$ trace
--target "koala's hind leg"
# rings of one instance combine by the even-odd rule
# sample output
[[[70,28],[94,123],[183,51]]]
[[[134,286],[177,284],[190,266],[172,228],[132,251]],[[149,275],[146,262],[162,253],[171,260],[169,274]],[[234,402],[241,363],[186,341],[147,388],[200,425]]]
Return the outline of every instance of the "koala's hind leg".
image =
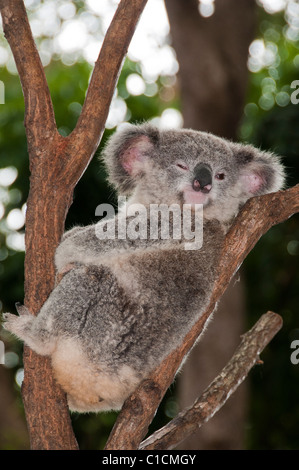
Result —
[[[19,314],[19,316],[9,313],[3,313],[3,327],[25,342],[28,346],[40,355],[50,355],[55,346],[55,342],[51,336],[50,331],[42,327],[36,316],[32,315],[26,307],[20,304],[16,304],[16,308]]]

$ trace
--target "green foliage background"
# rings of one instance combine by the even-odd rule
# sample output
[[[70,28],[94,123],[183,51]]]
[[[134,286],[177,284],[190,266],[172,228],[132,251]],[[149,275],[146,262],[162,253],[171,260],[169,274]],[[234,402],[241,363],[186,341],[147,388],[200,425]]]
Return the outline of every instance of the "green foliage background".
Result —
[[[290,360],[290,345],[292,340],[299,339],[299,322],[298,318],[299,290],[298,258],[299,250],[299,219],[296,215],[285,223],[271,229],[260,241],[244,263],[246,276],[248,327],[263,313],[270,309],[281,314],[284,320],[283,329],[271,343],[263,354],[264,366],[256,367],[250,374],[251,387],[250,410],[247,426],[247,448],[272,449],[299,449],[298,431],[299,415],[298,397],[299,381],[299,365],[293,365]],[[256,36],[276,45],[278,62],[249,75],[250,81],[243,119],[240,128],[240,139],[248,141],[264,149],[271,150],[284,156],[283,160],[288,170],[288,186],[297,183],[299,174],[299,105],[294,105],[290,101],[282,106],[277,103],[277,95],[281,92],[292,93],[290,86],[293,80],[299,79],[299,41],[285,39],[286,22],[283,14],[269,15],[260,8],[259,29]],[[0,70],[0,78],[5,84],[5,105],[0,105],[0,168],[13,165],[18,171],[18,178],[8,189],[1,188],[0,197],[5,206],[5,215],[0,221],[0,305],[4,311],[14,311],[14,302],[23,301],[23,271],[24,253],[14,251],[6,246],[7,233],[6,216],[12,208],[21,207],[26,202],[29,185],[29,173],[25,134],[23,123],[24,107],[22,92],[18,77],[9,73],[4,66]],[[69,67],[54,59],[45,69],[54,104],[57,123],[61,133],[66,135],[74,128],[83,101],[92,68],[82,60]],[[115,195],[105,182],[105,170],[96,156],[76,187],[73,204],[67,217],[66,228],[79,224],[88,224],[96,221],[94,213],[96,206],[103,202],[116,203]],[[170,106],[179,109],[179,94],[172,80],[161,76],[157,81],[157,93],[153,96],[130,96],[126,88],[126,78],[132,72],[141,74],[139,64],[126,59],[118,85],[118,94],[125,100],[133,122],[146,120],[161,115],[162,111]],[[72,415],[75,431],[82,449],[102,449],[115,418],[115,412],[98,415]],[[162,425],[174,415],[177,409],[175,398],[175,386],[171,387],[151,428]],[[18,353],[19,361],[13,368],[14,374],[22,367],[21,346],[2,331],[8,350]],[[163,89],[173,86],[174,97],[171,102],[163,100]],[[106,139],[113,129],[105,131],[102,144]],[[17,444],[11,441],[10,448],[16,448]]]

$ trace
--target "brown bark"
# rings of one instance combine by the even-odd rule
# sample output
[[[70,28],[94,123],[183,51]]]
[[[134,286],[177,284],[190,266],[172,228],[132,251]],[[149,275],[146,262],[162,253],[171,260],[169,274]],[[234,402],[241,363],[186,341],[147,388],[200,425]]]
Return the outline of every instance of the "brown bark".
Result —
[[[176,372],[180,365],[182,360],[202,332],[207,322],[214,310],[217,302],[224,292],[229,283],[231,278],[239,268],[246,256],[253,248],[261,236],[273,226],[285,220],[295,213],[299,211],[299,185],[287,190],[250,199],[245,205],[227,235],[219,258],[221,262],[209,305],[205,313],[201,316],[185,338],[183,344],[173,351],[151,375],[147,380],[140,384],[136,390],[126,401],[107,442],[106,449],[110,450],[123,449],[131,450],[136,448],[146,434],[149,425],[161,400],[172,381]]]
[[[139,449],[143,450],[162,449],[172,449],[180,442],[209,420],[235,391],[247,376],[250,370],[256,363],[260,363],[259,355],[265,347],[282,327],[282,318],[274,312],[268,312],[262,316],[250,331],[243,335],[241,342],[233,356],[221,372],[199,398],[195,402],[192,407],[187,409],[182,412],[168,424],[141,443]]]
[[[27,206],[26,221],[25,296],[25,304],[32,313],[36,314],[53,288],[55,283],[54,252],[63,232],[65,218],[72,200],[73,190],[93,155],[101,138],[114,89],[116,85],[122,61],[134,32],[137,22],[147,0],[125,0],[121,1],[108,31],[95,67],[81,115],[73,132],[67,137],[60,136],[56,127],[52,103],[43,68],[31,32],[24,5],[23,0],[0,0],[0,7],[3,23],[4,32],[12,50],[21,80],[25,103],[25,123],[31,172],[30,189]],[[72,429],[65,395],[53,378],[49,358],[39,356],[26,347],[24,353],[24,368],[25,374],[22,392],[32,449],[77,449],[77,444]]]

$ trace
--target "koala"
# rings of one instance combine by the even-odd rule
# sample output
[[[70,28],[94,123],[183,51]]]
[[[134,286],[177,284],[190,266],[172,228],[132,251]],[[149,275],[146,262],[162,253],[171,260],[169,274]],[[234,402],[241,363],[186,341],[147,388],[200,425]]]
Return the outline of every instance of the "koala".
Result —
[[[124,401],[134,390],[183,340],[186,334],[208,306],[219,263],[219,256],[225,235],[240,209],[250,197],[280,190],[284,183],[284,169],[278,156],[257,149],[251,146],[234,143],[208,133],[188,129],[172,130],[161,130],[148,123],[123,127],[110,138],[103,152],[110,182],[122,197],[126,198],[126,208],[144,207],[147,237],[120,237],[120,227],[127,227],[135,221],[134,216],[122,206],[115,216],[86,227],[76,227],[65,233],[57,249],[55,259],[57,271],[64,276],[45,302],[37,316],[33,316],[24,306],[17,306],[19,316],[4,313],[4,326],[39,354],[51,357],[55,377],[67,394],[70,411],[95,412],[121,409]],[[161,204],[183,208],[186,204],[190,210],[193,227],[198,214],[202,214],[203,241],[199,249],[186,249],[186,235],[176,238],[172,229],[169,237],[162,237],[161,216],[158,222],[157,238],[150,238],[150,207]],[[100,238],[97,234],[106,232],[116,236]]]

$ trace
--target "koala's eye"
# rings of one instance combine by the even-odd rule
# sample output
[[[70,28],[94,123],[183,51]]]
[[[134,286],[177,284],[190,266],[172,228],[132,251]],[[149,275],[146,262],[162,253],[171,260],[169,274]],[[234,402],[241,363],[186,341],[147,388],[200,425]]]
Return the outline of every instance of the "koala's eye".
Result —
[[[185,170],[189,170],[188,166],[183,163],[177,163],[176,166],[181,169],[187,171]]]
[[[217,173],[215,176],[216,179],[219,180],[224,180],[225,178],[225,174],[223,173]]]

